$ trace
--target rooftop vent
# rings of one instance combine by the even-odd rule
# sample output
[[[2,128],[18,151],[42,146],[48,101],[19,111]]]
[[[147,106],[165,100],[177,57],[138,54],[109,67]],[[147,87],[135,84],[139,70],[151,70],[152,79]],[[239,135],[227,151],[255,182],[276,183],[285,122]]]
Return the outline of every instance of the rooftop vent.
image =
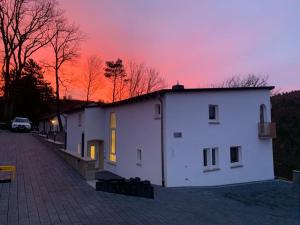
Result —
[[[172,86],[172,90],[184,90],[184,85],[179,84],[179,82],[177,82],[177,84]]]

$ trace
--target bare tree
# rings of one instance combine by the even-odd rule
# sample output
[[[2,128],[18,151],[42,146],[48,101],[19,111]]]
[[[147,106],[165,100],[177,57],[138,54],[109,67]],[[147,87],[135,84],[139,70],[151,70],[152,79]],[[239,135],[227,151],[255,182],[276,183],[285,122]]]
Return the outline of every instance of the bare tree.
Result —
[[[54,35],[55,36],[51,37],[50,44],[54,54],[54,61],[46,66],[53,68],[55,75],[55,82],[56,86],[55,90],[56,98],[56,112],[59,124],[60,130],[63,130],[60,114],[60,84],[63,83],[60,75],[60,71],[62,67],[65,63],[70,62],[76,59],[79,55],[80,49],[79,47],[82,40],[83,42],[84,36],[77,25],[69,24],[64,18],[60,18],[55,21],[54,30]]]
[[[148,67],[144,64],[139,64],[133,61],[130,61],[127,66],[127,71],[128,77],[127,81],[128,97],[132,97],[137,96],[148,93],[165,88],[166,87],[166,83],[164,79],[160,76],[159,72],[153,68]]]
[[[95,56],[89,56],[87,60],[85,76],[86,88],[86,100],[88,103],[90,99],[95,92],[99,89],[99,85],[100,77],[102,70],[102,61],[99,57]]]
[[[128,97],[131,97],[138,96],[144,93],[145,91],[145,85],[146,83],[144,77],[145,79],[145,76],[146,68],[144,64],[139,64],[133,61],[129,61],[126,68],[127,70],[127,74],[128,76],[127,81]]]
[[[2,75],[4,79],[4,95],[5,99],[10,98],[11,90],[10,85],[13,80],[19,80],[20,78],[26,62],[33,54],[50,42],[49,34],[52,32],[51,27],[52,24],[55,19],[63,13],[57,9],[57,4],[55,0],[0,0],[0,34],[1,44],[3,48],[3,60],[1,70]]]
[[[212,85],[215,87],[237,87],[256,87],[267,86],[269,77],[267,76],[262,76],[251,74],[245,77],[235,76],[234,76],[226,80],[220,85]]]
[[[112,89],[112,102],[116,102],[118,96],[120,100],[120,91],[123,91],[123,88],[120,89],[120,85],[123,85],[125,80],[126,74],[126,72],[124,68],[123,62],[121,59],[117,59],[114,63],[114,61],[107,61],[106,64],[106,68],[103,70],[105,71],[104,74],[105,77],[111,80],[113,88]],[[119,95],[118,93],[119,91]]]
[[[146,93],[148,93],[162,89],[166,87],[166,83],[164,79],[164,78],[161,77],[159,72],[156,69],[152,68],[148,68],[146,74]]]

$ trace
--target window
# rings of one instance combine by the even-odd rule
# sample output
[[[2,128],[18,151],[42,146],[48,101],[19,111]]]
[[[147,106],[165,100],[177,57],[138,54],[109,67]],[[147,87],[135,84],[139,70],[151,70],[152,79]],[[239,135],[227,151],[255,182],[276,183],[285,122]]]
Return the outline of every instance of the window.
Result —
[[[111,162],[115,162],[117,161],[116,156],[116,115],[115,113],[111,113],[110,116],[110,144],[109,159]]]
[[[155,118],[160,118],[161,116],[161,105],[159,104],[155,104],[155,113],[154,111],[155,115]]]
[[[237,165],[239,164],[240,166],[241,162],[241,147],[239,146],[232,146],[234,147],[230,147],[230,161],[232,165]]]
[[[213,121],[218,121],[219,119],[218,105],[209,105],[209,120],[215,122]]]
[[[80,127],[82,124],[82,113],[79,113],[78,116],[78,126]]]
[[[203,149],[203,165],[206,171],[207,170],[214,170],[218,168],[218,148],[207,148]]]
[[[260,107],[260,123],[265,123],[267,121],[266,110],[266,106],[263,104],[261,104]]]
[[[216,148],[212,148],[211,152],[212,150],[211,154],[212,153],[211,157],[212,155],[212,163],[210,163],[214,166],[216,166],[216,160],[217,162],[216,156],[217,152],[216,154],[217,150]]]
[[[141,149],[137,149],[137,164],[141,164],[142,160],[142,150]]]
[[[208,166],[208,155],[209,149],[204,149],[203,152],[203,161],[204,167]]]
[[[95,158],[95,145],[91,145],[90,148],[90,158],[94,160]]]

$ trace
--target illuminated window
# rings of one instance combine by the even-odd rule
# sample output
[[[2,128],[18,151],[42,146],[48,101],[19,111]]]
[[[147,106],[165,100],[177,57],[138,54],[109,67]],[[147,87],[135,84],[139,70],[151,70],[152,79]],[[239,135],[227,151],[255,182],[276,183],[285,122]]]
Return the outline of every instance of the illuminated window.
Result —
[[[92,145],[90,147],[90,158],[94,160],[95,158],[95,147],[96,146]]]
[[[219,109],[218,105],[209,105],[209,121],[213,121],[211,122],[218,121],[219,119]]]
[[[218,158],[218,148],[207,148],[203,149],[203,165],[205,169],[205,170],[210,169],[214,169],[218,168],[218,163],[219,165]]]
[[[115,162],[117,161],[116,156],[116,115],[115,113],[111,113],[110,116],[110,145],[109,160],[113,162]]]

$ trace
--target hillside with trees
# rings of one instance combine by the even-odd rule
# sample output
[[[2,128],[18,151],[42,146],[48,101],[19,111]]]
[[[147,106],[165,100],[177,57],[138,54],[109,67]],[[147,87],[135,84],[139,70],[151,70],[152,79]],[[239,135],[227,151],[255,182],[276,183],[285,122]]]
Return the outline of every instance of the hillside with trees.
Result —
[[[292,179],[292,170],[296,169],[300,169],[300,91],[291,91],[293,92],[284,93],[276,95],[271,98],[272,106],[272,120],[277,123],[277,138],[273,140],[274,156],[275,175],[281,177]]]
[[[292,179],[292,171],[296,169],[300,169],[300,90],[289,92],[276,94],[276,90],[272,92],[271,102],[272,104],[272,121],[277,123],[277,138],[273,140],[273,148],[275,176],[288,179]],[[244,77],[234,76],[226,80],[222,84],[213,85],[213,87],[223,87],[227,88],[242,87],[252,87],[269,86],[268,77],[254,74],[249,75]]]

